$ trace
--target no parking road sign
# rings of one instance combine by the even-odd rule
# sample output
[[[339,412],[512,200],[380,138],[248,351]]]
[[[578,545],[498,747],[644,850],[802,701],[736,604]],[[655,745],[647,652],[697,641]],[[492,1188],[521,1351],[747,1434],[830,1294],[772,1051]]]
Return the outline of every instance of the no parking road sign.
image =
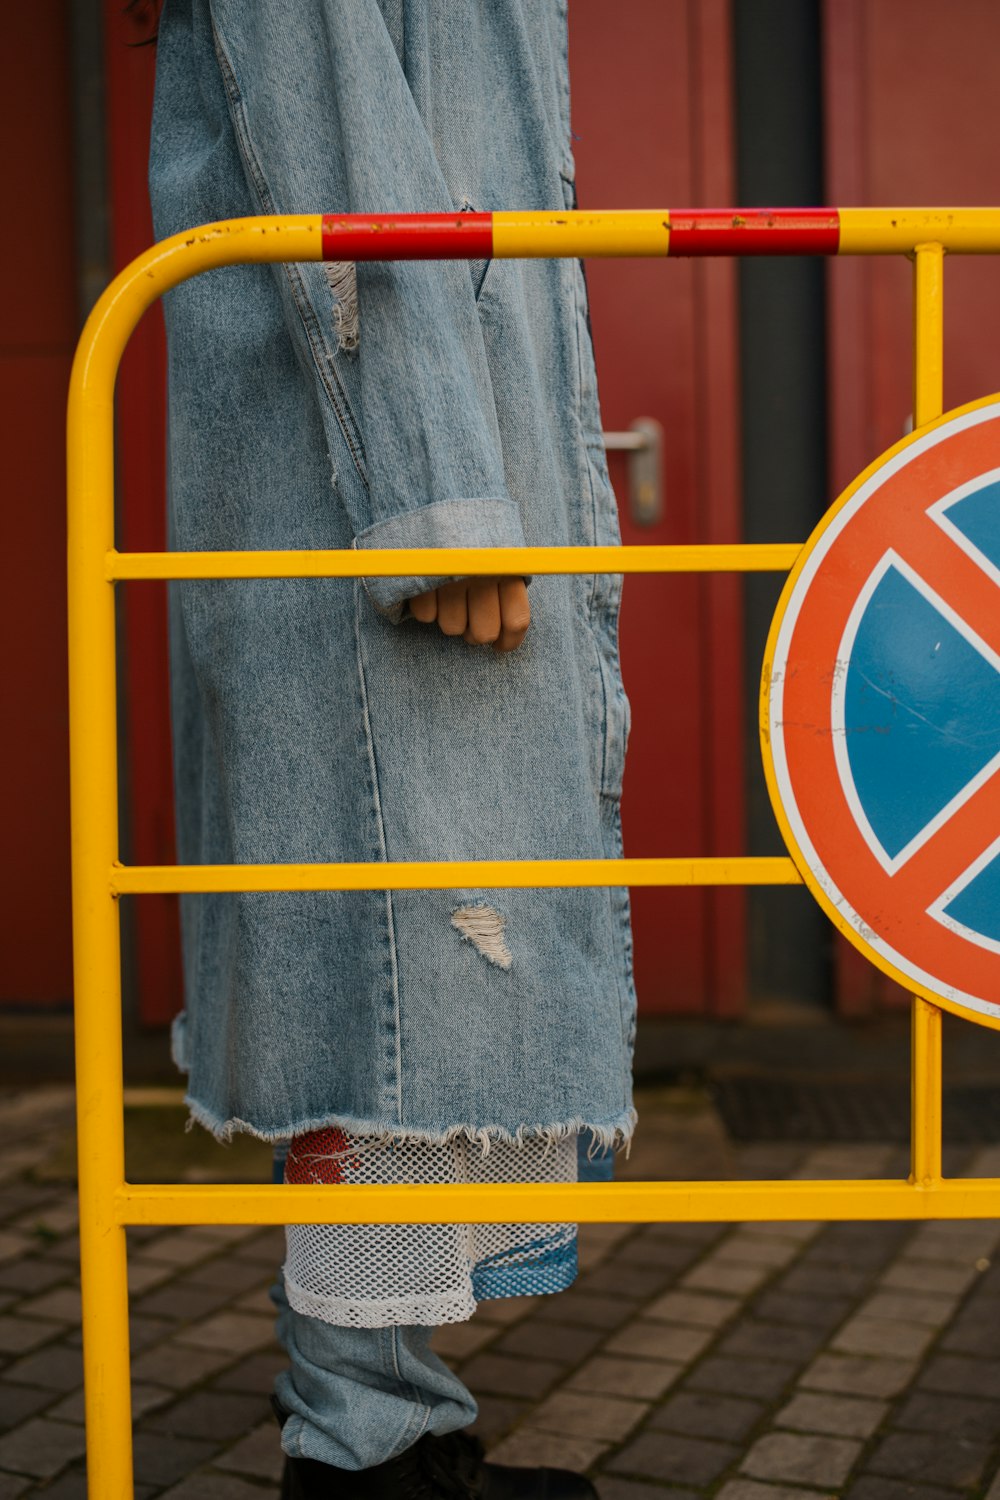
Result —
[[[865,472],[836,503],[807,544],[786,585],[772,627],[763,670],[761,732],[769,788],[782,831],[805,882],[840,929],[883,970],[910,989],[956,1012],[1000,1029],[1000,395],[950,414],[898,444]]]

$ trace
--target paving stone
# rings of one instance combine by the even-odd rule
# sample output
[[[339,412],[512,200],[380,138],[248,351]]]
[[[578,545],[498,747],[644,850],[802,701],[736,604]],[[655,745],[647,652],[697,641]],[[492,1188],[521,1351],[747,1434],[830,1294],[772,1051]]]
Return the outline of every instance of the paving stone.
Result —
[[[647,1237],[661,1241],[678,1242],[703,1250],[712,1245],[731,1230],[731,1225],[722,1223],[711,1223],[667,1221],[646,1225],[642,1231]]]
[[[934,1339],[935,1330],[916,1324],[885,1319],[870,1318],[857,1314],[835,1334],[831,1342],[831,1348],[847,1354],[872,1355],[901,1359],[920,1359]]]
[[[486,1446],[492,1445],[519,1423],[530,1409],[529,1403],[511,1398],[479,1395],[477,1399],[478,1415],[470,1430],[480,1438]]]
[[[651,1267],[663,1273],[678,1275],[691,1265],[698,1257],[698,1248],[692,1245],[650,1238],[644,1234],[636,1236],[615,1252],[615,1263],[628,1267],[634,1264],[644,1267]]]
[[[618,1327],[635,1314],[634,1305],[625,1298],[584,1294],[573,1288],[562,1293],[556,1298],[546,1299],[535,1315],[535,1320],[539,1322],[553,1321],[606,1330]]]
[[[42,1387],[60,1393],[65,1393],[82,1385],[82,1359],[79,1349],[63,1344],[54,1344],[28,1355],[3,1369],[3,1380],[11,1383]]]
[[[76,1229],[79,1220],[75,1198],[71,1200],[57,1199],[31,1210],[21,1218],[12,1222],[8,1227],[24,1233],[38,1235],[56,1235],[60,1236]]]
[[[966,1395],[973,1392],[980,1397],[993,1400],[1000,1399],[1000,1360],[973,1359],[958,1355],[942,1354],[932,1356],[921,1371],[917,1386],[925,1390],[940,1391],[957,1395]]]
[[[215,1457],[213,1465],[221,1469],[277,1482],[281,1476],[284,1455],[281,1450],[279,1430],[272,1420],[255,1427],[230,1448]]]
[[[753,1480],[738,1478],[729,1481],[718,1491],[716,1500],[837,1500],[827,1494],[818,1497],[816,1490],[759,1483]],[[664,1495],[661,1500],[668,1500]]]
[[[681,1390],[653,1410],[649,1423],[650,1429],[671,1431],[692,1436],[721,1439],[736,1442],[744,1438],[767,1411],[764,1405],[729,1396]]]
[[[684,1275],[682,1284],[685,1288],[726,1293],[738,1296],[747,1295],[755,1291],[771,1274],[770,1267],[720,1260],[714,1255],[700,1262]]]
[[[951,1434],[956,1437],[987,1441],[995,1439],[1000,1432],[1000,1401],[987,1401],[968,1396],[950,1396],[938,1393],[932,1395],[917,1392],[893,1413],[892,1422],[898,1428],[920,1432],[937,1432]]]
[[[989,1258],[995,1251],[1000,1234],[996,1224],[990,1221],[966,1221],[942,1221],[920,1225],[908,1243],[907,1254],[912,1257],[931,1260],[952,1261],[962,1265],[973,1264],[981,1258]]]
[[[175,1402],[164,1410],[158,1411],[144,1424],[145,1430],[175,1434],[187,1437],[213,1439],[220,1442],[233,1440],[254,1423],[267,1416],[267,1404],[260,1395],[198,1391]]]
[[[228,1291],[230,1297],[234,1297],[257,1286],[262,1278],[260,1265],[250,1261],[236,1261],[226,1255],[205,1261],[186,1272],[182,1280],[184,1284],[222,1289]]]
[[[212,1388],[217,1389],[269,1393],[272,1389],[276,1374],[287,1367],[288,1359],[281,1350],[271,1350],[246,1357],[212,1380]]]
[[[435,1329],[432,1342],[434,1350],[442,1356],[458,1360],[468,1357],[499,1336],[496,1325],[485,1324],[474,1319],[467,1322],[441,1325]]]
[[[74,1468],[66,1471],[50,1484],[46,1484],[42,1490],[34,1488],[26,1493],[33,1496],[43,1495],[45,1500],[87,1500],[88,1490],[86,1472],[81,1468]],[[134,1500],[139,1500],[143,1494],[148,1496],[151,1492],[146,1486],[134,1486]]]
[[[28,1255],[0,1266],[0,1286],[27,1294],[40,1292],[67,1280],[71,1273],[65,1265],[36,1255]]]
[[[154,1261],[179,1267],[188,1266],[217,1254],[220,1248],[218,1241],[203,1233],[200,1227],[186,1227],[161,1234],[145,1243],[136,1253],[135,1258],[138,1264]]]
[[[166,1320],[147,1317],[134,1313],[129,1318],[129,1334],[131,1354],[137,1355],[175,1333],[174,1326]]]
[[[274,1337],[273,1320],[231,1311],[219,1313],[189,1328],[182,1329],[175,1336],[177,1342],[205,1349],[227,1349],[233,1359],[240,1354],[250,1352],[271,1342]]]
[[[857,1311],[859,1317],[917,1323],[932,1329],[942,1328],[949,1320],[954,1312],[957,1298],[910,1293],[883,1288],[873,1293]]]
[[[233,1305],[235,1309],[268,1316],[273,1318],[275,1314],[274,1305],[269,1295],[269,1286],[262,1285],[240,1296]]]
[[[507,1298],[484,1300],[478,1304],[475,1316],[483,1321],[499,1325],[510,1325],[536,1310],[538,1299],[534,1297],[512,1297]]]
[[[674,1384],[683,1371],[682,1364],[640,1359],[628,1359],[602,1354],[594,1357],[575,1371],[568,1382],[568,1387],[655,1401]]]
[[[864,1439],[870,1437],[883,1421],[889,1409],[888,1401],[824,1394],[798,1393],[774,1418],[774,1426],[809,1432]]]
[[[928,1486],[882,1476],[866,1475],[860,1478],[844,1492],[844,1500],[963,1500],[961,1493],[950,1488],[946,1489],[936,1486]]]
[[[714,1257],[718,1262],[734,1261],[776,1269],[783,1267],[801,1253],[801,1247],[796,1241],[760,1232],[748,1233],[743,1228],[727,1238],[714,1252]]]
[[[624,1265],[615,1257],[578,1278],[577,1285],[581,1292],[600,1294],[604,1293],[639,1301],[645,1301],[660,1291],[670,1274],[651,1266],[641,1266],[636,1264]]]
[[[35,1418],[0,1437],[0,1468],[40,1478],[51,1478],[73,1460],[83,1454],[86,1446],[84,1433],[80,1427],[43,1418]]]
[[[209,1460],[219,1447],[219,1443],[183,1438],[170,1434],[141,1431],[135,1434],[133,1444],[135,1474],[143,1482],[163,1486],[175,1484],[178,1480]]]
[[[746,1317],[732,1328],[719,1343],[717,1353],[724,1355],[795,1360],[803,1363],[812,1357],[824,1342],[824,1334],[815,1328],[772,1324]]]
[[[594,1481],[601,1500],[699,1500],[698,1493],[687,1488],[681,1489],[672,1486],[668,1492],[658,1485],[651,1485],[606,1474],[601,1474]]]
[[[636,1231],[636,1226],[631,1224],[594,1224],[581,1224],[578,1229],[577,1243],[581,1266],[589,1267],[597,1264],[611,1252],[629,1241]]]
[[[714,1329],[720,1327],[734,1315],[741,1305],[739,1298],[716,1295],[705,1292],[679,1290],[675,1288],[644,1309],[644,1317]]]
[[[957,1319],[946,1331],[938,1347],[946,1352],[979,1355],[987,1357],[996,1354],[1000,1346],[1000,1318],[984,1318],[977,1309]]]
[[[873,1271],[881,1267],[897,1253],[909,1232],[909,1226],[867,1224],[836,1224],[827,1229],[802,1253],[798,1266],[811,1266],[830,1264],[855,1268],[866,1267]]]
[[[835,1353],[822,1353],[802,1375],[800,1383],[807,1388],[887,1399],[897,1395],[910,1383],[918,1367],[916,1361],[874,1357],[868,1358]]]
[[[463,1368],[463,1379],[476,1391],[481,1390],[493,1394],[525,1397],[535,1399],[545,1394],[564,1372],[564,1367],[551,1361],[535,1359],[529,1361],[488,1351],[475,1355]]]
[[[62,1287],[22,1301],[18,1309],[19,1316],[36,1318],[64,1324],[71,1324],[79,1322],[81,1317],[80,1293],[78,1287]]]
[[[615,1354],[685,1363],[697,1357],[714,1338],[712,1330],[641,1319],[637,1319],[614,1334],[604,1345],[605,1351]]]
[[[829,1299],[860,1296],[872,1281],[873,1272],[868,1267],[851,1265],[805,1264],[800,1261],[773,1283],[773,1290],[785,1292],[800,1296]]]
[[[532,1317],[503,1332],[492,1347],[498,1352],[525,1357],[538,1357],[561,1361],[569,1365],[576,1364],[590,1354],[603,1342],[605,1335],[602,1329],[572,1327],[551,1323],[541,1323]],[[487,1336],[495,1336],[499,1331],[494,1327]]]
[[[174,1281],[149,1293],[136,1302],[136,1311],[145,1315],[177,1321],[189,1321],[205,1317],[216,1311],[230,1300],[230,1292],[215,1288],[194,1286],[189,1283]]]
[[[153,1288],[165,1284],[175,1276],[176,1267],[165,1263],[155,1262],[137,1262],[133,1255],[128,1260],[127,1281],[130,1296],[136,1297]]]
[[[49,1322],[43,1323],[35,1319],[24,1319],[12,1316],[0,1316],[0,1353],[13,1355],[26,1353],[38,1347],[64,1331],[65,1325]]]
[[[550,1396],[529,1415],[526,1425],[572,1437],[578,1436],[619,1442],[630,1433],[647,1414],[649,1407],[647,1403],[613,1397],[606,1394],[593,1395],[563,1389]]]
[[[702,1360],[689,1375],[686,1383],[690,1388],[709,1390],[767,1400],[777,1399],[795,1377],[798,1367],[787,1362],[755,1360],[712,1355]]]
[[[30,1481],[23,1477],[16,1477],[10,1474],[0,1474],[0,1500],[18,1500],[22,1496],[27,1495],[30,1485]]]
[[[984,1499],[985,1500],[1000,1500],[1000,1469],[998,1469],[993,1481]]]
[[[822,1298],[769,1289],[755,1299],[750,1309],[755,1316],[767,1322],[787,1324],[791,1326],[814,1328],[820,1332],[828,1334],[844,1320],[854,1305],[852,1300],[844,1297]]]
[[[275,1226],[257,1232],[249,1239],[240,1245],[233,1247],[230,1253],[233,1259],[254,1263],[275,1273],[284,1260],[286,1249],[285,1233],[283,1227]]]
[[[886,1436],[867,1460],[866,1467],[872,1472],[920,1482],[927,1481],[964,1488],[976,1485],[983,1475],[990,1452],[991,1444],[939,1433],[931,1434],[899,1433]]]
[[[566,1436],[521,1427],[499,1442],[489,1453],[490,1459],[496,1463],[518,1467],[550,1466],[582,1473],[589,1469],[607,1449],[607,1444],[587,1438]]]
[[[178,1389],[199,1383],[233,1361],[233,1354],[227,1350],[202,1350],[168,1340],[133,1360],[132,1367],[133,1379]]]
[[[719,1443],[672,1433],[647,1431],[621,1449],[604,1465],[608,1471],[627,1473],[667,1481],[704,1485],[715,1479],[739,1457],[739,1450],[730,1444]]]
[[[262,1492],[261,1487],[234,1475],[207,1471],[190,1475],[180,1483],[161,1493],[163,1500],[263,1500],[266,1493],[270,1499],[269,1491]]]
[[[0,1387],[0,1432],[16,1427],[41,1411],[54,1400],[54,1392],[27,1386],[20,1386],[3,1383]]]
[[[839,1487],[845,1481],[862,1448],[861,1441],[823,1435],[782,1433],[768,1433],[757,1440],[742,1461],[741,1470],[757,1479]]]
[[[922,1294],[961,1295],[976,1278],[976,1268],[956,1265],[942,1265],[924,1261],[911,1260],[904,1257],[896,1261],[884,1271],[879,1280],[880,1286],[891,1289],[916,1292]]]

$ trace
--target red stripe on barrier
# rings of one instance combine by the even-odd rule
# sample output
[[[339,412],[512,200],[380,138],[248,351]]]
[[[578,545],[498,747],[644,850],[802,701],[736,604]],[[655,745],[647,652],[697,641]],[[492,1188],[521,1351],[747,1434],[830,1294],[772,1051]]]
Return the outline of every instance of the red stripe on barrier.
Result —
[[[839,248],[840,226],[838,209],[677,210],[669,213],[669,256],[754,255],[798,254],[803,255],[836,254]]]
[[[374,260],[476,259],[491,258],[493,251],[492,215],[488,213],[444,214],[350,215],[324,215],[322,222],[323,259],[355,261]]]

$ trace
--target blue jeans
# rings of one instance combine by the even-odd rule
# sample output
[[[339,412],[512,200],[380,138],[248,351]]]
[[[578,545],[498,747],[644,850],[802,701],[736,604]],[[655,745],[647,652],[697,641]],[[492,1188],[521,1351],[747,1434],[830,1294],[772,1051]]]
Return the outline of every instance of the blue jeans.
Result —
[[[475,1400],[459,1378],[429,1349],[432,1328],[402,1326],[368,1329],[335,1326],[297,1313],[288,1306],[280,1276],[270,1294],[278,1310],[277,1335],[289,1356],[290,1368],[279,1375],[274,1393],[289,1415],[282,1431],[282,1447],[289,1456],[309,1458],[351,1471],[371,1467],[404,1451],[426,1433],[442,1434],[469,1425],[478,1414]]]
[[[289,1368],[276,1379],[275,1394],[289,1416],[282,1433],[283,1450],[292,1457],[306,1457],[350,1470],[370,1467],[398,1455],[428,1431],[439,1435],[469,1425],[477,1415],[476,1401],[463,1383],[429,1348],[433,1329],[413,1326],[360,1329],[331,1325],[298,1313],[289,1306],[280,1272],[270,1294],[277,1310],[277,1337],[289,1357]],[[578,1143],[578,1172],[580,1181],[611,1181],[615,1156],[608,1150],[590,1155],[583,1136]],[[282,1182],[287,1142],[274,1150],[273,1181]]]

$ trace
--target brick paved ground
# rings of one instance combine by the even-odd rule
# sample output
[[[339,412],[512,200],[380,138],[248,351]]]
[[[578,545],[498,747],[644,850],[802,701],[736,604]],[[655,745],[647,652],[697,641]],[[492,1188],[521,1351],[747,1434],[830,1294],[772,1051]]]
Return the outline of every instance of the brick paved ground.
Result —
[[[481,1402],[480,1430],[498,1458],[515,1463],[553,1462],[592,1471],[604,1500],[780,1500],[824,1496],[856,1500],[1000,1500],[1000,1224],[594,1227],[582,1230],[582,1273],[574,1289],[558,1298],[486,1304],[472,1322],[441,1330],[439,1348],[459,1368]],[[280,1455],[266,1397],[278,1360],[265,1288],[282,1249],[280,1231],[202,1228],[131,1233],[137,1496],[186,1500],[257,1500],[276,1494]],[[0,1496],[74,1500],[85,1495],[74,1199],[68,1174],[71,1099],[63,1088],[0,1097]],[[630,1177],[903,1175],[906,1162],[897,1148],[732,1147],[703,1096],[661,1090],[642,1099],[642,1135],[625,1170]],[[267,1163],[198,1145],[178,1177],[223,1179]],[[1000,1173],[1000,1151],[964,1152],[948,1164],[952,1172]]]

